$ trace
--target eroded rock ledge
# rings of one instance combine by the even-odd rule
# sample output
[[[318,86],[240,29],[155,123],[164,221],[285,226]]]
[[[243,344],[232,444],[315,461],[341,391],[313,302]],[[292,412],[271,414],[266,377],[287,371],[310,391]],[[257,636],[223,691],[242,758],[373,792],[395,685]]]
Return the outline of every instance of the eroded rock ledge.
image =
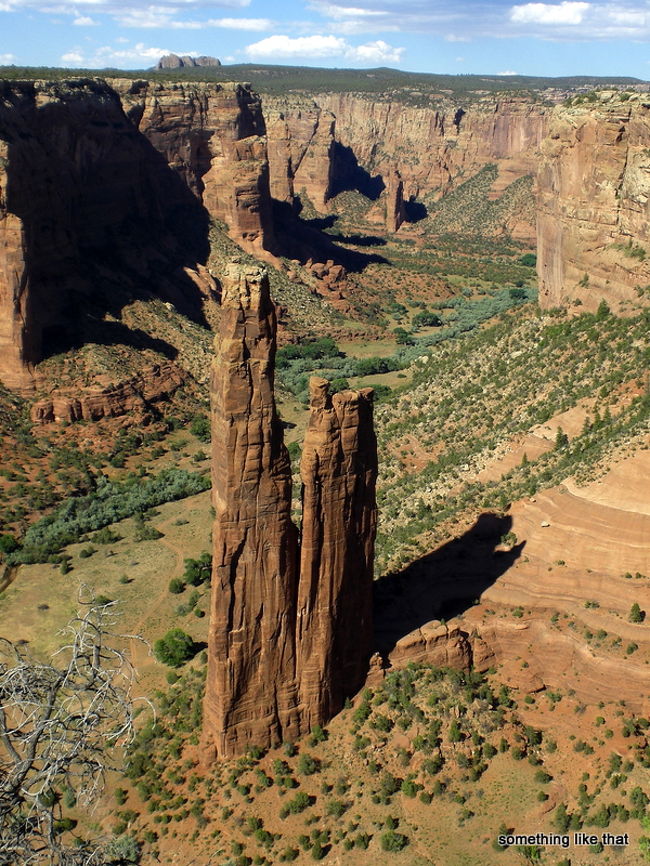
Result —
[[[300,736],[333,716],[365,681],[372,644],[372,572],[376,519],[375,484],[377,469],[376,443],[372,423],[372,390],[346,391],[330,397],[325,380],[311,380],[311,415],[302,458],[303,502],[302,539],[291,519],[291,470],[273,395],[276,317],[265,271],[233,265],[223,279],[222,316],[211,380],[213,456],[214,551],[203,738],[206,757],[239,755],[252,745],[265,747]]]

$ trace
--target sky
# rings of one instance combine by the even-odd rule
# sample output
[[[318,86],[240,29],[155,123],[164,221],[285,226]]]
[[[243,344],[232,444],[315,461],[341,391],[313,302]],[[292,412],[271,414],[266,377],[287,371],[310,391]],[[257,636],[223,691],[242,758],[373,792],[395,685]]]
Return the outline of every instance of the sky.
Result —
[[[557,2],[521,2],[470,0],[350,0],[351,5],[325,0],[274,0],[127,0],[0,0],[0,64],[97,68],[145,69],[152,66],[166,53],[216,56],[224,63],[255,63],[360,68],[384,66],[416,72],[542,75],[622,75],[650,79],[650,0],[611,2],[568,0]]]

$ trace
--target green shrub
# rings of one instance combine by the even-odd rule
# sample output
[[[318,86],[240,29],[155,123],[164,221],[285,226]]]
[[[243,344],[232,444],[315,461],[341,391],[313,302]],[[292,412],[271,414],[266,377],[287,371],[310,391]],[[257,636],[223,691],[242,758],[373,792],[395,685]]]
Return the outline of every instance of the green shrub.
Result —
[[[193,419],[190,425],[190,432],[202,442],[209,443],[211,439],[210,419],[205,415],[196,415]]]
[[[321,767],[319,761],[312,756],[304,752],[300,757],[298,762],[297,769],[298,773],[308,776],[317,773]]]
[[[388,852],[398,852],[403,850],[409,843],[408,837],[391,829],[382,834],[380,838],[381,849]]]
[[[185,569],[183,577],[187,584],[193,586],[197,586],[210,580],[212,567],[212,555],[208,552],[203,552],[198,559],[185,558]]]
[[[155,641],[154,646],[154,655],[162,663],[175,668],[179,667],[195,655],[196,649],[192,637],[179,628],[173,628],[162,638]]]
[[[645,618],[645,611],[641,611],[639,604],[635,602],[632,606],[628,617],[630,622],[635,623],[642,623]]]
[[[126,481],[110,481],[103,477],[98,480],[96,489],[90,494],[70,498],[31,526],[25,534],[22,547],[7,556],[13,564],[43,562],[69,544],[76,543],[84,533],[95,531],[158,505],[193,495],[209,488],[210,482],[208,477],[199,473],[193,474],[177,468],[162,471],[156,478],[144,479],[132,474]],[[95,550],[91,548],[88,557]]]

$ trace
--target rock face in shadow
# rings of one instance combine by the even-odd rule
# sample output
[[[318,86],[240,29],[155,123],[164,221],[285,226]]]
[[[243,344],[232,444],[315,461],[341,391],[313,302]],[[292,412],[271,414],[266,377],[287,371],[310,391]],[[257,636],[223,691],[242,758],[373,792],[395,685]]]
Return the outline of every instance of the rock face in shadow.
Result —
[[[183,297],[192,305],[192,286],[181,268],[194,267],[207,250],[201,243],[207,236],[207,215],[195,198],[127,119],[116,92],[98,79],[63,82],[5,82],[0,87],[0,378],[7,387],[28,389],[33,381],[34,365],[48,355],[79,344],[89,323],[98,331],[107,312],[118,319],[123,304],[136,297]]]
[[[420,200],[425,195],[439,198],[492,162],[498,166],[498,174],[489,195],[497,199],[511,183],[536,171],[539,147],[547,129],[549,109],[526,95],[514,95],[497,100],[489,95],[464,109],[442,96],[437,107],[415,107],[393,98],[372,98],[356,93],[327,93],[312,95],[265,95],[263,101],[269,143],[271,188],[274,198],[284,201],[304,190],[318,211],[323,209],[328,199],[345,189],[357,189],[374,200],[386,187],[384,212],[388,231],[395,231],[404,218],[399,201]],[[535,226],[527,214],[514,215],[506,228],[518,239],[534,242]],[[344,152],[362,171],[345,173]],[[379,188],[373,195],[373,183]]]
[[[258,98],[244,84],[165,84],[120,80],[108,84],[95,78],[55,82],[0,81],[0,379],[7,387],[28,391],[34,386],[35,365],[48,355],[66,351],[86,341],[103,342],[102,323],[107,315],[119,320],[124,305],[135,298],[163,297],[203,325],[201,295],[192,277],[207,260],[209,218],[225,221],[234,240],[260,255],[271,242],[270,204],[264,123]]]
[[[208,644],[208,670],[204,711],[203,745],[206,757],[239,755],[252,745],[267,746],[305,734],[315,724],[327,721],[364,682],[371,649],[372,558],[376,520],[374,490],[376,474],[376,443],[372,429],[372,392],[345,392],[330,399],[323,381],[312,384],[312,411],[301,472],[304,484],[302,546],[291,518],[291,469],[273,396],[276,317],[265,272],[233,265],[223,280],[222,317],[211,381],[213,502],[215,510],[211,614]]]
[[[624,102],[617,93],[602,103],[558,108],[552,114],[549,135],[542,144],[542,156],[538,173],[538,225],[537,230],[539,289],[540,306],[547,308],[578,301],[587,310],[594,311],[603,298],[615,309],[648,296],[646,288],[650,282],[650,150],[650,106],[642,103],[636,94]]]
[[[109,82],[119,93],[126,112],[134,124],[184,182],[213,218],[225,222],[233,239],[256,254],[272,246],[272,231],[265,124],[259,98],[248,85],[233,83],[159,83],[114,79]]]

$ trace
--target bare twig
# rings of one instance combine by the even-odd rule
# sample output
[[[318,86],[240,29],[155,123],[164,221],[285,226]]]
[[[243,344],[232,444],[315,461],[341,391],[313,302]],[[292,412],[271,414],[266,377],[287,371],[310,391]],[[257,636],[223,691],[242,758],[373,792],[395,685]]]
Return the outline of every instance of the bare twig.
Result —
[[[74,847],[63,842],[61,793],[69,789],[79,804],[89,806],[101,792],[107,770],[117,769],[123,748],[134,739],[134,718],[131,690],[136,672],[120,646],[131,637],[114,632],[117,619],[114,603],[102,604],[80,598],[81,610],[62,632],[65,643],[47,665],[32,659],[24,648],[0,637],[0,865],[50,863],[59,866],[90,866],[106,862],[101,843],[78,843]]]

